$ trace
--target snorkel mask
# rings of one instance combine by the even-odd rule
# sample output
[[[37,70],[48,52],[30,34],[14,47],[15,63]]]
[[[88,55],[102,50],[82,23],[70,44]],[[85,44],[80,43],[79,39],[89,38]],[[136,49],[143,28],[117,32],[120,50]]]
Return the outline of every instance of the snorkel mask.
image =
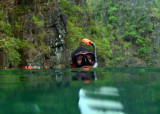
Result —
[[[93,68],[94,68],[98,67],[97,56],[96,51],[96,47],[94,43],[90,40],[86,38],[83,38],[82,40],[85,44],[90,45],[92,45],[94,49],[94,64]]]
[[[86,48],[82,46],[78,47],[77,49],[73,51],[71,55],[72,55],[72,60],[71,67],[74,68],[79,68],[87,66],[91,66],[92,68],[96,68],[98,65],[97,60],[96,47],[94,43],[90,40],[86,38],[83,38],[82,41],[83,42],[88,45],[92,45],[94,49],[94,53],[91,52]]]
[[[80,67],[85,66],[93,66],[95,61],[95,57],[93,53],[89,52],[85,53],[80,53],[75,55],[74,60],[75,65],[80,68]]]

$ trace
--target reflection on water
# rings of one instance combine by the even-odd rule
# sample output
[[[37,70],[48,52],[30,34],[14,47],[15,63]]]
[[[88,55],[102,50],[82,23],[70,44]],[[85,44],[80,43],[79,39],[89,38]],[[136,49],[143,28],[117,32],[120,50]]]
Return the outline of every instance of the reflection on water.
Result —
[[[99,87],[101,88],[97,88],[94,90],[93,91],[85,89],[80,89],[79,94],[79,103],[78,103],[81,113],[82,114],[124,114],[122,110],[123,110],[124,107],[123,106],[121,102],[117,100],[116,102],[116,100],[112,100],[108,98],[104,99],[101,98],[101,96],[105,97],[110,96],[118,97],[119,96],[118,89],[114,87]]]
[[[111,96],[118,97],[119,95],[118,89],[114,87],[113,87],[102,86],[102,87],[92,89],[94,90],[82,88],[79,91],[79,100],[78,104],[81,114],[125,114],[121,111],[123,110],[123,105],[118,101],[112,100],[108,98],[103,99],[105,98],[103,97]],[[97,79],[96,72],[78,72],[78,75],[77,74],[76,77],[78,76],[77,81],[78,80],[92,80],[96,81]],[[71,78],[74,79],[76,79],[75,78]],[[84,77],[86,78],[83,78]]]
[[[160,112],[160,70],[155,68],[99,68],[92,71],[86,72],[75,69],[74,70],[70,69],[54,70],[55,69],[41,70],[0,70],[0,114],[9,114],[13,113],[18,114],[78,114],[159,114]]]
[[[72,80],[85,81],[85,80],[89,81],[92,80],[96,81],[97,79],[97,77],[96,72],[90,71],[91,72],[87,71],[77,71],[72,73],[74,73],[73,77],[72,75]]]

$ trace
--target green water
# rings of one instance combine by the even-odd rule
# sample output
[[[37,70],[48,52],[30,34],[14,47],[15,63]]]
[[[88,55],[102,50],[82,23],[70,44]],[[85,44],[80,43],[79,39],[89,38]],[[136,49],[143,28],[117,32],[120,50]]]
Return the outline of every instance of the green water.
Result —
[[[77,69],[73,69],[53,70],[12,70],[0,70],[0,114],[82,114],[145,114],[160,114],[160,69],[158,68],[99,68],[89,72],[78,71]]]

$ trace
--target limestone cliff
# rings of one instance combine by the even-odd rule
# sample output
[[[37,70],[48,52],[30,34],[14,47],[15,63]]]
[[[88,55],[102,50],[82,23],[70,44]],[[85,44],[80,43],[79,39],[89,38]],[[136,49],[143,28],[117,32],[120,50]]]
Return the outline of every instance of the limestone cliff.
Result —
[[[66,66],[68,64],[62,64],[69,62],[64,58],[70,55],[65,53],[64,52],[64,47],[63,49],[64,39],[68,30],[67,21],[67,15],[64,14],[59,6],[59,4],[58,0],[8,0],[6,1],[1,1],[2,7],[2,9],[5,13],[5,21],[10,24],[11,24],[12,28],[12,32],[13,32],[15,37],[17,37],[22,40],[25,40],[28,44],[28,49],[22,52],[21,51],[22,60],[21,67],[28,65],[44,68],[46,67],[51,68],[61,68]],[[1,53],[0,58],[2,60],[0,64],[1,67],[5,67],[3,66],[9,67],[9,63],[6,54],[2,49],[0,52]],[[16,26],[17,21],[21,27],[22,26],[21,30],[17,31]],[[14,68],[19,66],[14,66],[15,64],[13,63]]]

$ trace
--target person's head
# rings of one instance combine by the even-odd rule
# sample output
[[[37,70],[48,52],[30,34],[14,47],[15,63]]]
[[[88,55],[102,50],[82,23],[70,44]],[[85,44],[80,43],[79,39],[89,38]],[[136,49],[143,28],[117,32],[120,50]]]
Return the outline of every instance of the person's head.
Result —
[[[85,47],[83,46],[81,46],[79,47],[72,52],[71,56],[72,60],[72,65],[71,63],[72,68],[84,68],[82,69],[87,70],[89,67],[89,69],[93,67],[95,60],[94,54]]]

